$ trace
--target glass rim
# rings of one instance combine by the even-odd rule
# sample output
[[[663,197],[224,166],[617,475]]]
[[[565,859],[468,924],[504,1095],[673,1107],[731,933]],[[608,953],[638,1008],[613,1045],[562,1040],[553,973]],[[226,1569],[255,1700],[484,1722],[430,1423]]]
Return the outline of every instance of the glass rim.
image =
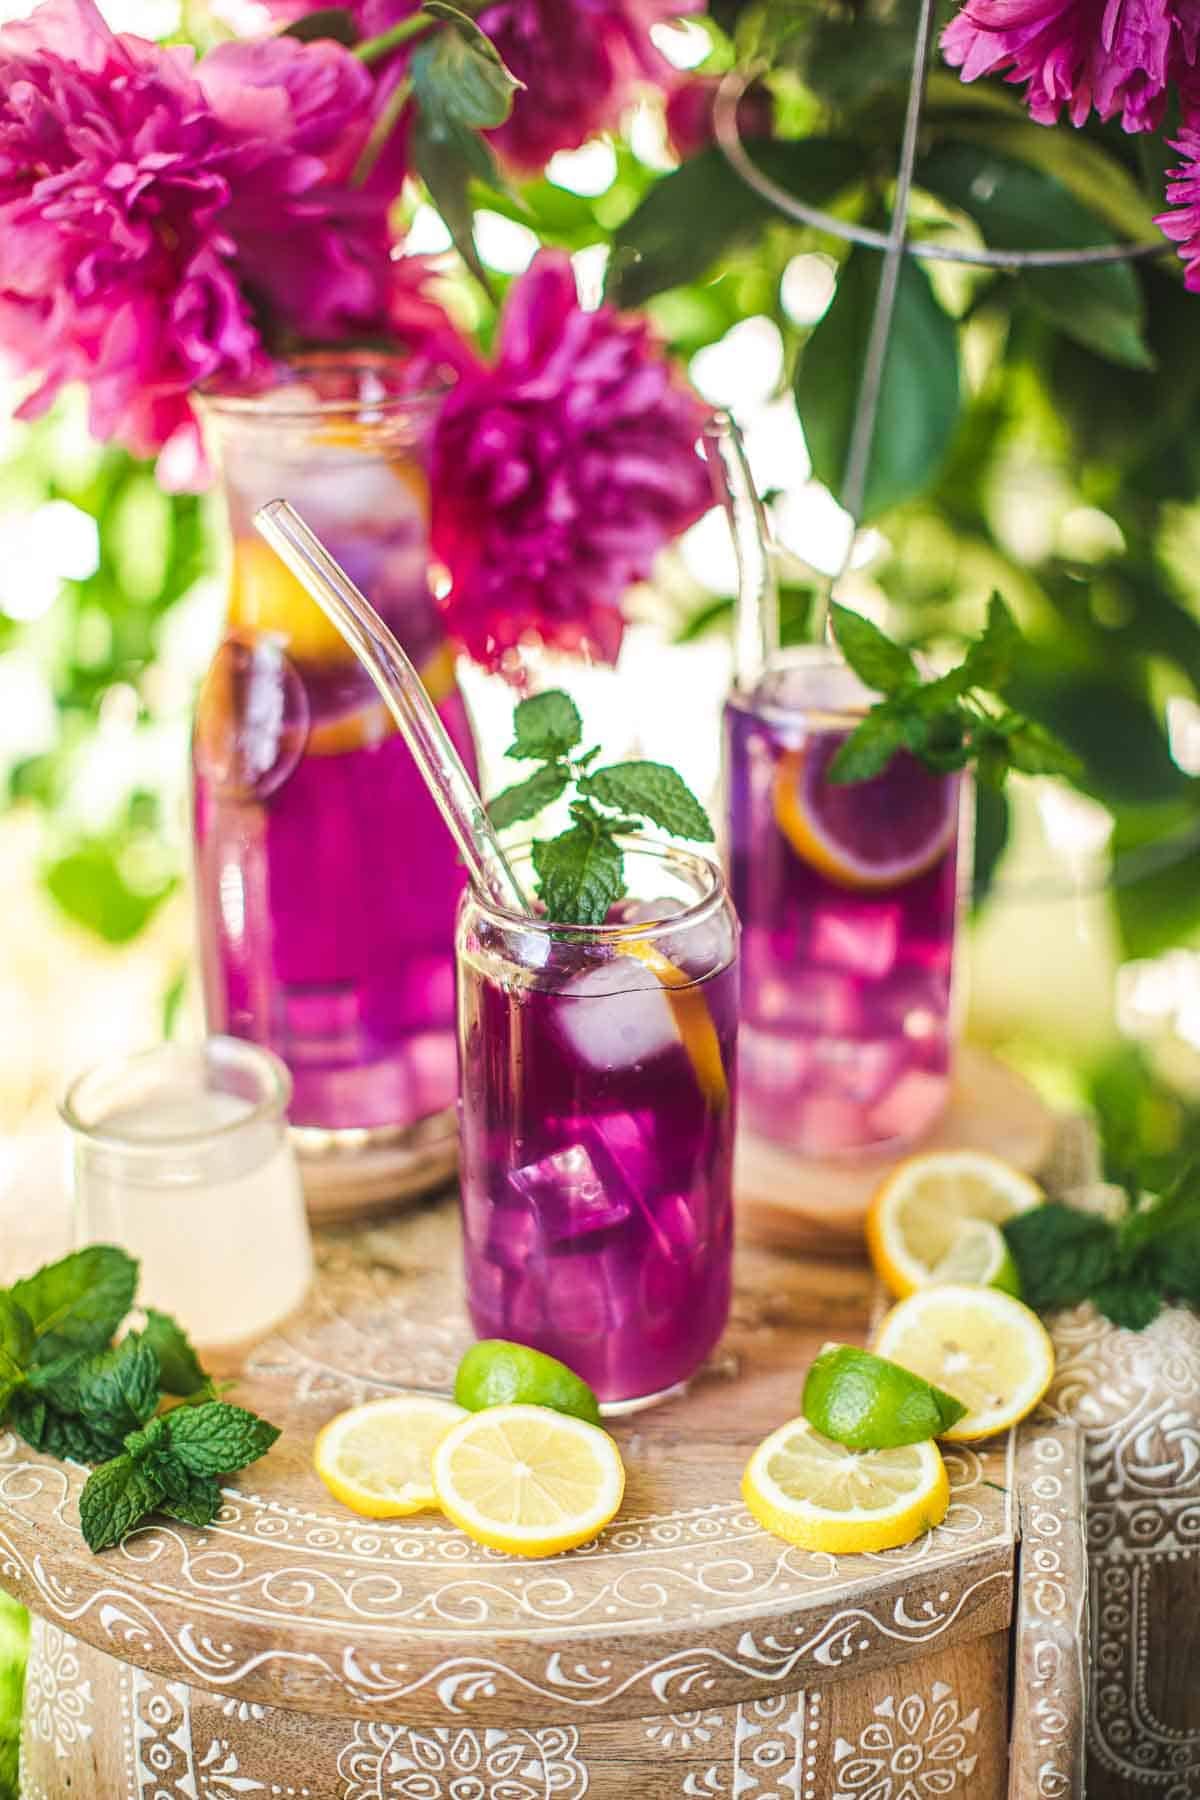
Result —
[[[790,705],[757,698],[757,689],[738,684],[735,679],[729,690],[728,703],[739,711],[765,719],[768,723],[795,724],[800,718],[833,726],[854,725],[860,721],[873,703],[870,691],[864,688],[864,699],[859,706],[842,706],[826,703]],[[774,672],[804,667],[841,669],[854,676],[843,655],[833,647],[820,644],[805,644],[774,652],[759,675],[759,682]]]
[[[57,1106],[59,1117],[72,1133],[92,1146],[131,1156],[155,1157],[165,1153],[229,1140],[252,1126],[283,1118],[292,1095],[293,1080],[284,1062],[267,1047],[225,1034],[212,1034],[196,1044],[163,1043],[132,1054],[108,1058],[75,1076]],[[264,1081],[265,1092],[241,1116],[221,1124],[146,1139],[106,1128],[105,1119],[90,1125],[80,1113],[80,1092],[93,1083],[116,1078],[132,1070],[149,1068],[154,1062],[208,1064],[214,1048],[230,1062],[251,1067]]]
[[[316,370],[353,372],[368,369],[402,369],[412,362],[411,354],[402,350],[345,348],[300,352],[282,362],[270,379],[259,388],[238,389],[202,386],[197,393],[202,410],[218,417],[259,419],[267,422],[290,421],[301,426],[315,419],[357,418],[366,413],[382,416],[431,411],[444,400],[454,384],[454,371],[448,366],[422,386],[408,391],[395,391],[367,400],[360,396],[312,400],[299,407],[280,403],[277,397],[292,388],[305,371]]]
[[[645,921],[591,925],[555,921],[540,915],[523,913],[499,905],[470,884],[466,890],[471,904],[491,922],[509,930],[552,935],[569,942],[601,944],[644,939],[703,922],[724,905],[727,897],[726,879],[718,861],[699,852],[688,850],[665,839],[655,839],[624,833],[615,839],[625,853],[652,857],[663,863],[671,863],[704,881],[704,891],[680,911]],[[529,839],[507,852],[510,863],[531,863],[533,839]]]

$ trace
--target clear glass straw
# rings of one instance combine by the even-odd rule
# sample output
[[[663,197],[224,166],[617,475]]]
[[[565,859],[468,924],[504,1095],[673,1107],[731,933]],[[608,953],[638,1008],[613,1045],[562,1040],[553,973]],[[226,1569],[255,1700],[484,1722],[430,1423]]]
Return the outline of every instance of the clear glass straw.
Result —
[[[497,906],[532,916],[533,910],[512,871],[480,797],[415,668],[391,631],[289,502],[277,498],[255,513],[254,525],[343,636],[367,670],[405,740],[461,852],[475,887]]]
[[[779,647],[779,612],[777,586],[769,544],[765,513],[753,481],[740,432],[728,411],[717,411],[700,438],[717,496],[724,508],[734,541],[738,578],[734,623],[734,671],[737,687],[751,691]]]

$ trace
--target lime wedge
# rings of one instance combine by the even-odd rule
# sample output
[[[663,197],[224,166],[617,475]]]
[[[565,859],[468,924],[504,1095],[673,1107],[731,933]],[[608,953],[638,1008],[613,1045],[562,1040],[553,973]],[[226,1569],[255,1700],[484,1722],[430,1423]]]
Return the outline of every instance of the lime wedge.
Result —
[[[469,1349],[460,1362],[455,1381],[455,1400],[459,1406],[474,1412],[501,1405],[538,1405],[598,1425],[600,1418],[598,1402],[591,1388],[562,1362],[535,1349],[505,1340],[482,1340]]]
[[[803,1416],[823,1435],[849,1448],[871,1450],[892,1448],[925,1441],[941,1435],[963,1417],[967,1409],[956,1398],[897,1364],[852,1346],[829,1344],[822,1349],[808,1371],[802,1398]]]
[[[930,1285],[970,1285],[996,1288],[1016,1298],[1021,1298],[1019,1274],[1002,1232],[997,1225],[983,1220],[972,1220],[961,1225],[948,1251],[935,1265],[930,1276]]]

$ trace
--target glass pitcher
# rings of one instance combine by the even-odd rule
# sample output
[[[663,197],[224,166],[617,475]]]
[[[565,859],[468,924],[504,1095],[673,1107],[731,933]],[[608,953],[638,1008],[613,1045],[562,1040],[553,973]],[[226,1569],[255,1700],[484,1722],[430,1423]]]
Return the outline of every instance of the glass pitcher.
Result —
[[[293,1078],[292,1124],[332,1133],[378,1133],[389,1140],[453,1106],[457,1090],[454,1019],[454,916],[465,877],[425,784],[375,689],[348,646],[253,528],[253,512],[273,496],[291,499],[390,626],[420,670],[453,740],[473,773],[476,765],[468,716],[433,594],[425,452],[440,395],[411,392],[404,358],[372,353],[300,357],[268,390],[210,397],[205,417],[223,485],[231,542],[227,631],[200,693],[193,743],[195,855],[199,933],[208,1029],[263,1043],[283,1058]]]

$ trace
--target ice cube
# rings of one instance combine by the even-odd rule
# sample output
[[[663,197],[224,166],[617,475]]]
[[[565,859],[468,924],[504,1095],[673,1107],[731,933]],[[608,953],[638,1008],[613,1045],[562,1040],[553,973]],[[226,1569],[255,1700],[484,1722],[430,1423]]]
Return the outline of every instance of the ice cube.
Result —
[[[510,1172],[507,1180],[513,1193],[535,1217],[548,1244],[560,1243],[620,1224],[629,1216],[632,1198],[610,1157],[603,1178],[585,1144],[578,1143]]]
[[[779,1018],[793,1028],[816,1036],[837,1037],[854,1037],[861,1028],[862,1014],[858,985],[850,976],[829,970],[802,967],[797,969],[789,986],[786,1009]]]
[[[679,1042],[675,1019],[665,991],[652,969],[637,958],[618,954],[602,964],[595,964],[565,984],[555,1015],[557,1027],[568,1047],[587,1068],[598,1072],[630,1068],[658,1057]]]
[[[871,1143],[871,1131],[863,1108],[847,1099],[827,1094],[812,1094],[804,1100],[796,1115],[796,1143],[804,1155],[818,1157],[855,1150]]]
[[[908,1046],[897,1040],[834,1040],[813,1040],[812,1086],[814,1090],[827,1092],[862,1106],[870,1106],[883,1096],[909,1062]]]
[[[888,974],[895,964],[900,939],[901,907],[894,903],[858,902],[847,900],[836,905],[818,908],[813,915],[809,952],[816,963],[877,981]]]
[[[491,1207],[482,1254],[488,1261],[500,1267],[515,1271],[523,1271],[536,1256],[542,1247],[538,1215],[526,1205]]]
[[[812,1070],[814,1053],[810,1041],[775,1032],[764,1032],[743,1024],[739,1043],[739,1072],[743,1091],[753,1092],[762,1099],[782,1104],[797,1100],[807,1085]]]
[[[567,1251],[548,1258],[544,1266],[544,1299],[547,1325],[556,1336],[575,1341],[594,1339],[618,1326],[627,1307],[622,1305],[609,1260],[604,1253]]]
[[[649,1324],[661,1326],[668,1319],[686,1317],[691,1291],[689,1260],[666,1251],[655,1244],[649,1248],[639,1271],[639,1310],[642,1320]]]
[[[944,1109],[948,1097],[949,1083],[948,1076],[910,1067],[872,1108],[869,1114],[869,1124],[873,1139],[880,1142],[918,1137],[931,1127]]]
[[[697,1212],[703,1213],[703,1206],[697,1207],[693,1197],[679,1193],[671,1193],[654,1201],[649,1210],[654,1249],[659,1255],[677,1263],[688,1263],[699,1246],[700,1236],[697,1220]]]

